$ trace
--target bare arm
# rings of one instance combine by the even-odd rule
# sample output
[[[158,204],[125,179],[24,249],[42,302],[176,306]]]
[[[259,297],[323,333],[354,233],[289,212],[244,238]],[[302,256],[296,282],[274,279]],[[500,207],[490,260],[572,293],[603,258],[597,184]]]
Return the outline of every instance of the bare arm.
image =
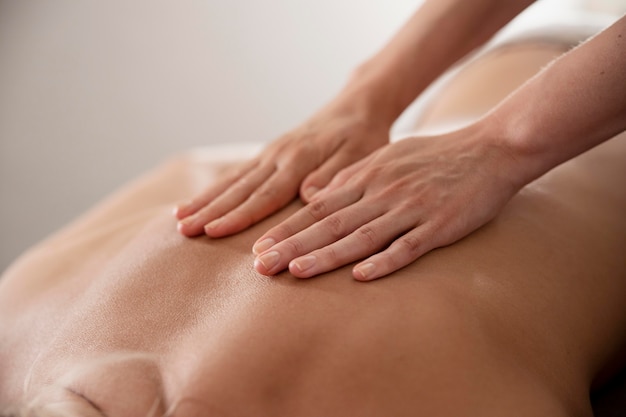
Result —
[[[260,253],[256,263],[257,271],[273,275],[287,266],[295,276],[309,277],[364,258],[353,270],[354,277],[360,280],[371,280],[388,274],[405,266],[430,250],[456,242],[492,219],[521,187],[561,163],[610,138],[626,128],[626,16],[608,29],[562,57],[521,87],[484,118],[463,129],[435,137],[414,137],[385,147],[340,172],[330,184],[307,206],[281,224],[268,231],[259,241],[279,242]]]
[[[410,19],[380,52],[376,54],[358,68],[348,86],[347,91],[361,91],[377,112],[393,122],[416,97],[450,66],[470,52],[484,43],[506,24],[535,0],[513,0],[509,1],[487,0],[426,0]]]
[[[626,129],[626,15],[607,29],[554,62],[511,96],[486,117],[484,123],[491,124],[499,129],[498,135],[504,138],[513,155],[522,162],[516,174],[518,182],[525,184],[561,163],[570,159]]]
[[[307,203],[318,190],[326,186],[340,170],[360,160],[388,143],[390,126],[402,111],[436,78],[451,65],[485,41],[529,4],[532,0],[426,0],[422,6],[389,43],[378,53],[358,68],[338,96],[302,125],[273,142],[261,155],[242,168],[209,187],[190,202],[178,206],[179,230],[187,236],[205,233],[213,237],[221,237],[241,231],[278,210],[299,194]]]

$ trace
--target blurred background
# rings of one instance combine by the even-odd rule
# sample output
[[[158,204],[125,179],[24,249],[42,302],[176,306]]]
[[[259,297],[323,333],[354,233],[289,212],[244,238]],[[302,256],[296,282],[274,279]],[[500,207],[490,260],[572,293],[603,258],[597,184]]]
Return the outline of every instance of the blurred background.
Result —
[[[0,272],[20,253],[77,216],[108,193],[170,155],[193,147],[234,142],[267,142],[300,123],[337,92],[355,66],[381,47],[419,5],[421,0],[285,0],[247,1],[183,0],[174,2],[162,0],[56,0],[0,1]],[[624,0],[540,0],[515,21],[511,30],[545,22],[555,15],[588,10],[600,15],[626,12]]]

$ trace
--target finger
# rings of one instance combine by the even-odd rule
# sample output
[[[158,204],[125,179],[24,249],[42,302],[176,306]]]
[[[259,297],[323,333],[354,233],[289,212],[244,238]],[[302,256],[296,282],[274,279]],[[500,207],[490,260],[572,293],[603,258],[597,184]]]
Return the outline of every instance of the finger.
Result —
[[[177,219],[181,220],[189,216],[194,214],[202,208],[206,206],[235,182],[251,170],[255,168],[258,164],[258,160],[251,160],[225,177],[216,182],[205,191],[188,202],[178,204],[174,209],[174,214]]]
[[[288,267],[294,272],[291,267],[290,261],[294,259],[313,252],[318,249],[341,240],[361,226],[380,216],[385,210],[381,207],[373,207],[369,204],[358,204],[346,208],[328,216],[319,222],[289,238],[277,244],[258,257],[255,266],[258,272],[267,275],[272,275]],[[310,256],[303,256],[295,265],[296,271],[295,275],[300,277],[299,273],[316,266],[311,263],[316,260]]]
[[[355,178],[358,173],[364,170],[368,159],[369,161],[369,157],[356,162],[341,170],[335,175],[327,186],[321,190],[315,195],[315,199],[321,198],[319,199],[325,198],[328,194],[336,191],[344,187],[350,180]]]
[[[253,246],[253,253],[258,255],[265,251],[276,244],[305,229],[333,213],[358,201],[362,197],[362,192],[355,188],[351,188],[336,193],[330,194],[327,198],[321,199],[316,198],[315,200],[304,207],[276,226],[267,231]]]
[[[221,237],[236,233],[254,224],[279,210],[295,198],[300,184],[303,178],[310,169],[307,164],[295,162],[298,158],[283,165],[278,164],[279,168],[274,172],[270,178],[259,187],[238,207],[205,226],[205,233],[212,237]]]
[[[303,201],[306,203],[310,202],[316,193],[328,185],[333,178],[341,169],[345,168],[354,162],[359,159],[354,153],[344,151],[334,155],[318,168],[307,176],[302,183],[300,190],[300,195]]]
[[[206,205],[194,214],[179,222],[178,227],[179,231],[187,236],[194,236],[204,233],[206,225],[216,219],[243,203],[266,179],[272,175],[274,168],[273,164],[272,165],[260,166],[256,169],[249,172],[244,176],[240,178],[207,205]]]
[[[353,274],[354,278],[360,281],[370,281],[382,277],[400,269],[414,261],[424,254],[439,246],[438,242],[435,240],[436,232],[429,224],[425,224],[414,229],[395,240],[388,248],[382,252],[376,254],[356,265],[353,270]]]
[[[367,223],[363,224],[352,233],[344,238],[332,244],[312,252],[305,256],[294,259],[289,263],[289,269],[292,274],[300,278],[306,278],[330,271],[356,261],[379,251],[384,248],[399,235],[412,226],[409,218],[403,222],[397,220],[397,214],[393,212],[389,212]]]
[[[218,218],[205,226],[205,233],[212,237],[221,237],[236,233],[247,228],[277,211],[294,199],[301,179],[287,174],[282,171],[275,171],[271,177],[250,194],[248,198],[237,207]]]

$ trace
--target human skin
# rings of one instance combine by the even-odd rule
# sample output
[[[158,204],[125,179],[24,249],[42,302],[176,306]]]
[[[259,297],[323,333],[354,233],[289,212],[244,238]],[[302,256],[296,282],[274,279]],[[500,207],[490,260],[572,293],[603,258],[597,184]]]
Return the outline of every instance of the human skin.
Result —
[[[306,278],[361,260],[353,269],[353,278],[365,281],[379,278],[403,267],[433,249],[456,242],[494,217],[520,187],[561,163],[626,129],[626,85],[624,43],[626,17],[549,67],[481,121],[460,131],[429,138],[417,137],[387,146],[384,132],[405,106],[449,65],[485,40],[529,2],[427,2],[382,51],[356,71],[347,88],[327,107],[300,128],[271,144],[263,154],[198,194],[191,202],[177,206],[178,230],[189,237],[202,232],[216,238],[241,231],[288,203],[299,192],[304,201],[310,203],[303,211],[263,234],[253,245],[256,270],[268,276],[287,268],[297,277]]]
[[[354,278],[365,281],[379,278],[405,266],[432,249],[453,243],[492,219],[521,187],[557,165],[626,130],[626,17],[622,17],[607,29],[580,46],[565,54],[513,93],[482,119],[462,129],[431,137],[412,137],[385,147],[338,173],[327,187],[316,194],[307,207],[259,238],[254,248],[258,256],[255,265],[259,272],[270,275],[287,268],[296,276],[306,278],[360,260],[353,270]]]
[[[37,403],[64,409],[76,406],[78,415],[98,415],[79,396],[46,388],[55,383],[84,395],[111,417],[147,415],[158,398],[157,416],[173,406],[173,416],[341,416],[350,415],[373,416],[456,415],[473,416],[591,416],[587,394],[594,377],[625,348],[626,312],[622,307],[626,287],[623,249],[626,243],[626,191],[621,181],[625,177],[626,137],[620,137],[566,164],[521,191],[495,221],[455,245],[431,253],[387,279],[364,284],[351,279],[349,267],[304,282],[286,273],[268,279],[251,270],[249,245],[261,230],[275,224],[300,207],[298,202],[246,232],[221,240],[184,238],[174,231],[169,213],[170,203],[191,193],[219,168],[183,158],[172,162],[130,186],[57,235],[29,252],[7,272],[0,282],[0,405],[27,402],[41,395]]]
[[[175,232],[169,211],[173,202],[188,197],[224,173],[224,165],[189,156],[176,159],[129,185],[65,229],[25,254],[0,279],[0,405],[34,403],[47,409],[72,410],[75,416],[100,416],[89,401],[110,417],[161,415],[169,410],[172,416],[416,416],[592,416],[587,395],[592,384],[613,371],[612,363],[624,358],[626,329],[624,248],[626,244],[626,186],[626,136],[622,135],[564,164],[521,190],[495,220],[456,244],[431,252],[388,278],[364,284],[353,280],[348,266],[310,280],[300,280],[286,272],[270,279],[252,270],[250,246],[258,235],[303,207],[296,200],[274,216],[235,236],[216,240],[203,236],[190,240]]]
[[[205,233],[212,237],[222,237],[241,231],[283,207],[299,194],[306,203],[342,169],[365,157],[388,143],[390,126],[407,106],[443,72],[473,49],[481,45],[533,1],[529,0],[510,0],[505,2],[497,0],[426,0],[416,12],[386,46],[356,69],[343,89],[330,102],[302,124],[273,142],[258,156],[199,192],[186,202],[177,204],[178,229],[187,237]]]
[[[171,408],[172,416],[231,416],[462,415],[467,416],[590,415],[587,393],[591,384],[600,382],[625,355],[626,313],[623,308],[626,270],[623,253],[626,241],[626,190],[622,183],[626,175],[626,137],[622,135],[563,165],[523,189],[493,222],[453,246],[434,251],[391,277],[365,284],[353,281],[348,267],[304,282],[286,273],[268,279],[251,269],[250,245],[258,235],[300,209],[298,202],[247,231],[227,239],[186,239],[176,233],[168,213],[172,203],[195,194],[211,181],[219,181],[229,163],[206,160],[196,154],[177,158],[134,182],[19,259],[0,279],[0,406],[35,402],[82,416],[100,415],[84,400],[64,387],[87,397],[110,417],[149,415],[155,403],[156,416]],[[503,57],[528,51],[512,64],[521,80],[563,50],[560,45],[529,43],[496,50],[457,76],[449,91],[457,94],[482,83],[472,76],[496,67]],[[453,97],[444,90],[425,112],[428,124],[441,126],[458,119],[471,120],[489,106],[484,97],[506,95],[513,72],[499,84],[490,77],[477,98]]]

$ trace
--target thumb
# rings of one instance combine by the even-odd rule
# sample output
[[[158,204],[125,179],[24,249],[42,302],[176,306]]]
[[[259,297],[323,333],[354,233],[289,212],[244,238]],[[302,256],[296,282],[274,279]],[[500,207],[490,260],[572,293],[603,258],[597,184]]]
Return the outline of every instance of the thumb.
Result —
[[[334,155],[317,169],[310,173],[303,181],[300,188],[300,198],[306,203],[310,202],[315,195],[330,184],[337,173],[352,165],[356,161],[360,159],[353,154],[346,153]]]
[[[317,193],[323,189],[329,183],[332,178],[332,174],[322,168],[318,168],[306,177],[303,181],[300,187],[300,197],[304,203],[309,203]]]
[[[335,154],[319,167],[308,175],[303,181],[300,188],[300,198],[306,203],[310,202],[314,195],[327,186],[338,172],[352,163],[355,158],[345,154]]]

